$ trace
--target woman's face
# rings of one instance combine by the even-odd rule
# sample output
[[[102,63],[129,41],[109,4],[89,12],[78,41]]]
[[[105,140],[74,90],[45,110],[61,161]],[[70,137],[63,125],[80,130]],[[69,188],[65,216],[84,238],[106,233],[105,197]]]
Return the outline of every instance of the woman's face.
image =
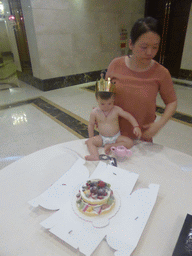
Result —
[[[156,55],[158,51],[160,43],[160,36],[157,34],[153,32],[148,32],[146,33],[141,35],[134,44],[133,44],[131,40],[130,39],[129,46],[129,47],[132,51],[132,55],[137,58],[140,59],[144,60],[148,61],[147,60],[151,61]]]

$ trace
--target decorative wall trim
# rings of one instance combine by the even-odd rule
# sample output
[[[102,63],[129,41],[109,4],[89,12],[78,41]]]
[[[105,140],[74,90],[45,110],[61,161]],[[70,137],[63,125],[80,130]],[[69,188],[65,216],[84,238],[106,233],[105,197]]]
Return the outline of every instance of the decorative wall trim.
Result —
[[[88,121],[78,116],[66,109],[61,107],[58,105],[50,101],[43,97],[39,97],[37,98],[10,104],[8,105],[0,106],[0,110],[3,110],[12,108],[28,104],[31,104],[39,110],[41,111],[48,116],[54,121],[61,125],[76,136],[81,139],[84,138],[88,138]],[[99,134],[97,130],[95,130],[94,132],[95,136]]]
[[[79,84],[95,81],[98,79],[100,79],[100,73],[104,71],[105,70],[98,70],[100,71],[95,71],[79,74],[72,75],[68,76],[55,78],[42,80],[31,75],[31,74],[18,71],[17,72],[18,79],[39,89],[43,91],[47,91],[56,89],[63,88]]]
[[[4,110],[22,106],[24,105],[31,104],[40,110],[45,114],[49,116],[50,118],[66,128],[67,130],[71,129],[70,132],[73,130],[76,134],[74,135],[79,136],[83,136],[80,138],[88,138],[88,121],[78,116],[66,109],[60,106],[41,96],[37,98],[25,100],[26,101],[21,101],[0,106],[0,110]],[[176,111],[172,118],[171,117],[172,120],[183,124],[192,127],[192,115],[187,115],[187,114]],[[164,108],[160,106],[156,106],[156,114],[161,116],[164,112]],[[95,91],[93,86],[89,87],[86,89],[93,93]],[[94,132],[95,136],[99,134],[97,128]]]
[[[18,88],[18,85],[17,85],[13,83],[0,83],[0,92],[3,91],[8,90],[12,88]]]
[[[184,79],[192,81],[192,70],[180,69],[179,72],[179,77],[178,78]]]
[[[176,111],[174,115],[173,115],[171,119],[175,121],[180,122],[186,125],[192,126],[192,115],[190,115]],[[164,108],[160,106],[156,106],[156,114],[158,115],[162,115],[164,112],[165,108]],[[90,87],[90,85],[86,87],[82,87],[81,89],[85,89],[89,91],[94,93],[95,91],[95,85],[91,85]]]
[[[10,51],[6,51],[8,52],[2,52],[1,55],[4,56],[9,56],[13,57],[13,53]]]

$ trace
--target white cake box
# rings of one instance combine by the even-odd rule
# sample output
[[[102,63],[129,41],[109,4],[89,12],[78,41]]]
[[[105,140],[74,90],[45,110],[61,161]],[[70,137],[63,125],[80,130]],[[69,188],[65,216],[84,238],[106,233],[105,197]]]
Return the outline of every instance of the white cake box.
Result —
[[[85,161],[79,158],[69,170],[64,175],[42,194],[28,203],[34,207],[41,206],[50,210],[57,210],[53,215],[41,223],[42,226],[61,239],[82,253],[88,256],[92,254],[99,244],[105,238],[110,247],[115,250],[115,256],[119,256],[130,255],[136,247],[153,208],[158,194],[159,185],[155,184],[150,184],[148,188],[140,189],[132,192],[139,176],[138,174],[100,162],[91,176],[89,176],[89,170],[84,166]],[[79,186],[89,179],[100,179],[110,184],[116,196],[117,200],[115,208],[107,214],[96,217],[85,216],[76,210],[75,205],[75,196]]]

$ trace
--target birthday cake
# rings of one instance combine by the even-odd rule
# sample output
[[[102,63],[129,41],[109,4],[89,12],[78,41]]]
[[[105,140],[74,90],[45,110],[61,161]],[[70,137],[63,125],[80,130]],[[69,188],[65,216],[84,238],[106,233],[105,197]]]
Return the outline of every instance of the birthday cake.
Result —
[[[111,211],[115,205],[115,198],[113,192],[111,188],[111,185],[103,181],[98,179],[93,179],[95,180],[89,180],[80,188],[79,192],[76,196],[76,205],[79,211],[86,215],[91,216],[96,216],[107,213]]]

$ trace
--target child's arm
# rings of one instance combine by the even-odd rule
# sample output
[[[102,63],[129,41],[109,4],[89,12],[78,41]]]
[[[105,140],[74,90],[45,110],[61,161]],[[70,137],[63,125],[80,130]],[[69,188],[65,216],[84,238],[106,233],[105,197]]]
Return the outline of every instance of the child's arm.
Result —
[[[89,138],[94,137],[94,129],[96,118],[96,114],[95,116],[94,110],[93,110],[90,115],[89,123],[88,126],[88,130]]]
[[[133,133],[139,138],[141,137],[142,133],[138,123],[134,117],[129,113],[123,110],[122,108],[118,107],[118,112],[119,116],[123,117],[124,118],[130,122],[132,124],[133,128]]]

